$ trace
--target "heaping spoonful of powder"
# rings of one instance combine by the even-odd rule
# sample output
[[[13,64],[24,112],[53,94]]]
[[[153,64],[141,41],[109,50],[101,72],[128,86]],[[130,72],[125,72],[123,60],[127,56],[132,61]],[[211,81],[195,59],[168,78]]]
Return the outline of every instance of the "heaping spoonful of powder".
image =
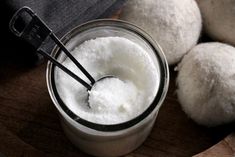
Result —
[[[71,53],[89,72],[98,81],[93,85],[91,90],[87,92],[86,88],[57,68],[56,67],[55,76],[56,87],[61,98],[70,110],[82,118],[95,123],[104,124],[115,124],[124,122],[134,118],[143,112],[152,102],[158,90],[159,82],[159,68],[157,63],[153,61],[148,52],[136,43],[128,39],[121,37],[99,37],[101,38],[92,39],[84,42],[74,49]],[[68,68],[84,80],[90,82],[69,59],[66,57],[62,64]],[[108,75],[115,76],[99,80],[101,78]]]
[[[89,91],[89,104],[91,108],[98,111],[107,110],[107,111],[112,110],[118,110],[115,112],[131,112],[131,105],[137,101],[138,92],[140,92],[132,82],[125,82],[117,78],[108,78],[97,82],[94,86],[93,86],[91,91]]]

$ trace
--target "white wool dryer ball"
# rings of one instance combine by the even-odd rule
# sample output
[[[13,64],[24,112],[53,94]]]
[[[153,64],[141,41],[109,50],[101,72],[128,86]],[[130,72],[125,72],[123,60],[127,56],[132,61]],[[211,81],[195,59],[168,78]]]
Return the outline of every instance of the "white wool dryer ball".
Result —
[[[200,44],[196,46],[186,55],[184,57],[180,63],[177,68],[179,72],[177,78],[177,95],[180,103],[182,107],[186,114],[199,124],[207,126],[215,126],[230,122],[235,120],[235,48],[231,46],[217,42],[213,42],[209,43]]]
[[[154,40],[159,43],[163,50],[166,56],[167,60],[170,65],[174,64],[180,61],[184,54],[189,51],[192,47],[196,45],[201,31],[202,24],[201,17],[199,9],[195,0],[128,0],[126,4],[123,8],[120,19],[133,23],[142,28],[153,37]]]
[[[202,16],[205,29],[206,32],[213,38],[217,40],[229,43],[235,46],[235,0],[197,0]]]

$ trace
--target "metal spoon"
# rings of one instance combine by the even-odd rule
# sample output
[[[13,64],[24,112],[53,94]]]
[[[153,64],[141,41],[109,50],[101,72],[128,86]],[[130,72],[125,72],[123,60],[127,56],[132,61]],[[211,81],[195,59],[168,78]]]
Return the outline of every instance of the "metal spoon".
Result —
[[[115,76],[108,75],[101,78],[96,81],[95,80],[88,72],[71,54],[65,46],[52,31],[37,15],[36,13],[32,11],[29,7],[23,7],[20,9],[15,13],[10,21],[9,26],[10,30],[17,36],[27,41],[38,50],[36,51],[54,64],[62,70],[81,84],[89,91],[91,90],[93,85],[97,82],[104,79],[113,77]],[[75,74],[70,70],[60,63],[54,58],[43,50],[41,46],[48,36],[56,43],[59,47],[71,60],[81,71],[90,81],[91,83],[89,84]],[[23,14],[24,16],[28,15],[32,18],[24,28],[24,29],[20,31],[15,27],[17,19],[23,18]],[[89,100],[89,96],[88,94],[88,98]]]

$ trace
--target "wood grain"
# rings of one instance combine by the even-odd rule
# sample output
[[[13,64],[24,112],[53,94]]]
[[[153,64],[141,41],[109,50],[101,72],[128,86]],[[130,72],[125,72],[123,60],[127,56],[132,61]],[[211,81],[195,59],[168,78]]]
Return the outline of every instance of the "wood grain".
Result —
[[[37,157],[42,157],[40,156],[51,157],[47,155],[36,149],[30,145],[26,143],[21,140],[15,135],[14,135],[9,131],[2,125],[0,123],[0,129],[1,127],[0,134],[1,143],[0,146],[0,150],[4,150],[4,155],[9,156],[9,157],[12,156],[23,157],[21,156],[28,157],[32,157],[30,156]],[[1,157],[1,153],[0,155]]]
[[[0,66],[0,140],[0,152],[12,157],[17,157],[21,154],[26,154],[20,156],[27,156],[27,152],[29,157],[46,156],[44,155],[62,157],[84,157],[88,156],[72,145],[65,136],[62,130],[56,110],[48,94],[45,79],[46,62],[41,65],[33,68],[25,68],[27,67],[12,64]],[[181,109],[175,94],[175,78],[176,74],[171,67],[171,78],[169,91],[162,107],[160,110],[158,118],[151,133],[143,145],[133,152],[125,156],[128,157],[152,157],[156,156],[163,157],[186,157],[195,155],[207,149],[221,140],[227,135],[234,130],[234,126],[232,125],[223,126],[215,128],[207,128],[199,126],[187,117]]]
[[[217,144],[213,146],[207,150],[192,157],[234,157],[235,155],[235,133],[231,133],[231,134],[227,136],[227,137],[222,140]]]

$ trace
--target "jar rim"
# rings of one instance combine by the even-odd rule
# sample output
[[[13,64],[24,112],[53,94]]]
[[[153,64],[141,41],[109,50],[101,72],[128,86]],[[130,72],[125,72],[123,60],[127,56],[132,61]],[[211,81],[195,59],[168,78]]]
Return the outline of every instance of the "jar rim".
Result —
[[[54,74],[56,66],[52,62],[48,62],[47,68],[47,72],[46,77],[48,90],[52,100],[54,104],[58,110],[63,112],[74,121],[84,126],[94,130],[107,132],[118,131],[126,129],[131,127],[137,124],[151,114],[154,109],[162,104],[167,92],[169,84],[169,71],[167,62],[164,54],[160,46],[145,32],[140,28],[135,25],[122,20],[104,19],[100,19],[98,20],[93,20],[78,26],[74,28],[62,37],[61,40],[63,43],[67,43],[71,38],[80,33],[85,31],[96,27],[100,27],[109,26],[122,28],[132,32],[136,34],[148,44],[151,48],[158,61],[160,77],[158,90],[154,98],[148,107],[140,114],[136,117],[127,121],[121,123],[113,124],[102,124],[91,122],[87,120],[82,118],[77,115],[66,106],[60,97],[56,88]],[[58,58],[61,52],[57,45],[55,46],[51,54],[54,58]]]

